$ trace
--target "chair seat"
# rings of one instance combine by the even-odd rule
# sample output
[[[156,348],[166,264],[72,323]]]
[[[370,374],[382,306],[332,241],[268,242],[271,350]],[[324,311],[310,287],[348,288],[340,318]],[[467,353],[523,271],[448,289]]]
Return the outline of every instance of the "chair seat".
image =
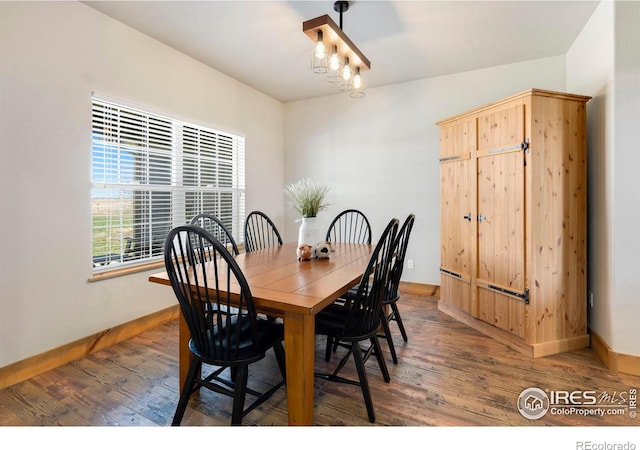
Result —
[[[223,327],[214,326],[213,333],[208,333],[209,339],[213,339],[210,348],[223,354],[210,354],[197,348],[193,339],[189,343],[189,349],[193,354],[209,364],[216,365],[231,365],[235,362],[244,364],[248,361],[254,361],[262,358],[269,349],[277,342],[281,342],[284,338],[284,324],[259,318],[256,319],[257,344],[254,344],[249,318],[245,315],[239,326],[238,323],[238,316],[231,317],[231,329],[227,329],[226,323]],[[225,339],[217,340],[220,333],[225,334]],[[227,334],[232,336],[231,340],[226,339]],[[233,359],[229,359],[230,354],[234,355]],[[242,329],[237,332],[238,326]],[[228,351],[231,346],[233,351]]]
[[[337,299],[337,304],[345,304],[349,301],[355,299],[357,296],[358,288],[354,287]],[[396,301],[399,300],[399,295],[390,296],[389,289],[385,288],[385,293],[381,302],[382,305],[387,305]]]
[[[364,313],[360,310],[356,310],[353,317],[345,327],[350,309],[344,305],[333,303],[316,315],[315,328],[317,334],[332,336],[338,337],[343,340],[362,340],[376,333],[380,325],[379,319],[370,329],[364,330],[360,327]]]

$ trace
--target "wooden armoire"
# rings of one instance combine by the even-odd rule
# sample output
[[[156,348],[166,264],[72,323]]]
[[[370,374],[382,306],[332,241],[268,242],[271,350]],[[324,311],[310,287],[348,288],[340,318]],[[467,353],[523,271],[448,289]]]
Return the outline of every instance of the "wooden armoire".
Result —
[[[587,229],[586,104],[591,97],[532,89],[439,122],[440,132],[441,242],[441,283],[439,309],[485,334],[532,357],[545,356],[588,346],[587,319],[586,247]]]

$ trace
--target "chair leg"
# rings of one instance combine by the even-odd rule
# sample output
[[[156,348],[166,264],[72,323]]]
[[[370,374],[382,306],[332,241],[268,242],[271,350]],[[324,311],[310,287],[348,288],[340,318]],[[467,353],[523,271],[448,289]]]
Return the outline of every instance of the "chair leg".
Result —
[[[332,351],[335,352],[336,352],[339,344],[339,339],[335,339],[333,342],[333,346]]]
[[[330,358],[332,350],[333,342],[333,337],[328,335],[327,334],[326,338],[325,361],[327,362],[330,361]],[[336,341],[336,346],[337,344],[337,339]]]
[[[389,325],[389,320],[388,322],[387,317],[385,314],[383,309],[381,315],[381,321],[384,332],[392,358],[393,363],[397,365],[398,361]]]
[[[375,414],[373,404],[366,374],[362,352],[358,342],[352,342],[352,351],[354,358],[354,360],[358,375],[362,392],[364,399],[369,419],[371,423],[375,423]]]
[[[242,423],[243,414],[248,375],[248,365],[244,365],[236,368],[235,389],[231,425],[241,425]]]
[[[404,341],[408,343],[408,338],[405,329],[400,315],[399,310],[396,303],[391,303],[391,307],[393,312],[393,316],[397,323],[402,335]]]
[[[283,379],[286,384],[286,365],[285,352],[282,343],[278,342],[278,343],[274,344],[274,353],[275,353],[279,368],[281,372]]]
[[[186,377],[184,383],[177,407],[173,417],[172,426],[176,426],[180,425],[182,419],[192,392],[195,378],[200,372],[202,363],[194,359],[192,359],[190,363],[189,369]]]
[[[371,344],[373,347],[381,372],[382,372],[384,381],[388,383],[390,382],[390,375],[381,351],[381,347],[377,335],[370,338]]]

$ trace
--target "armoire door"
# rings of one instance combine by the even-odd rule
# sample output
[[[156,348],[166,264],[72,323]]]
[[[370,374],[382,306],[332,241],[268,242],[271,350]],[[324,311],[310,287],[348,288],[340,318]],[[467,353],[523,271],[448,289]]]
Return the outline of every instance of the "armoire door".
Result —
[[[472,220],[473,213],[472,202],[474,193],[471,184],[472,165],[471,150],[475,148],[475,121],[455,123],[453,126],[443,127],[441,134],[440,182],[441,190],[441,286],[440,297],[442,301],[467,313],[472,314],[471,275],[472,235],[473,231]]]
[[[525,304],[527,300],[525,280],[525,161],[523,152],[524,134],[524,105],[518,104],[485,113],[478,118],[477,187],[477,249],[478,259],[476,279],[477,286],[478,318],[497,327],[524,338],[525,332]]]

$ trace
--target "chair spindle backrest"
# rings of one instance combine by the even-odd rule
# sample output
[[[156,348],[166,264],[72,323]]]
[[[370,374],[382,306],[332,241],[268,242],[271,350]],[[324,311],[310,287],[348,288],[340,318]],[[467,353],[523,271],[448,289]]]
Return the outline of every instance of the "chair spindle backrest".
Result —
[[[232,235],[221,220],[217,217],[208,213],[197,214],[191,221],[191,224],[199,226],[207,231],[229,249],[230,246],[234,255],[239,255],[239,249]]]
[[[361,211],[354,209],[347,209],[338,214],[331,223],[326,234],[326,240],[332,242],[365,243],[370,244],[372,240],[371,233],[371,227],[367,218]]]
[[[253,211],[246,217],[244,234],[245,236],[245,250],[249,252],[282,245],[283,243],[281,236],[277,228],[270,218],[264,213],[260,211]]]
[[[398,297],[399,285],[404,266],[404,262],[408,245],[409,239],[415,219],[415,214],[410,214],[405,220],[396,237],[392,252],[393,260],[389,278],[387,294],[387,300],[392,300]]]

